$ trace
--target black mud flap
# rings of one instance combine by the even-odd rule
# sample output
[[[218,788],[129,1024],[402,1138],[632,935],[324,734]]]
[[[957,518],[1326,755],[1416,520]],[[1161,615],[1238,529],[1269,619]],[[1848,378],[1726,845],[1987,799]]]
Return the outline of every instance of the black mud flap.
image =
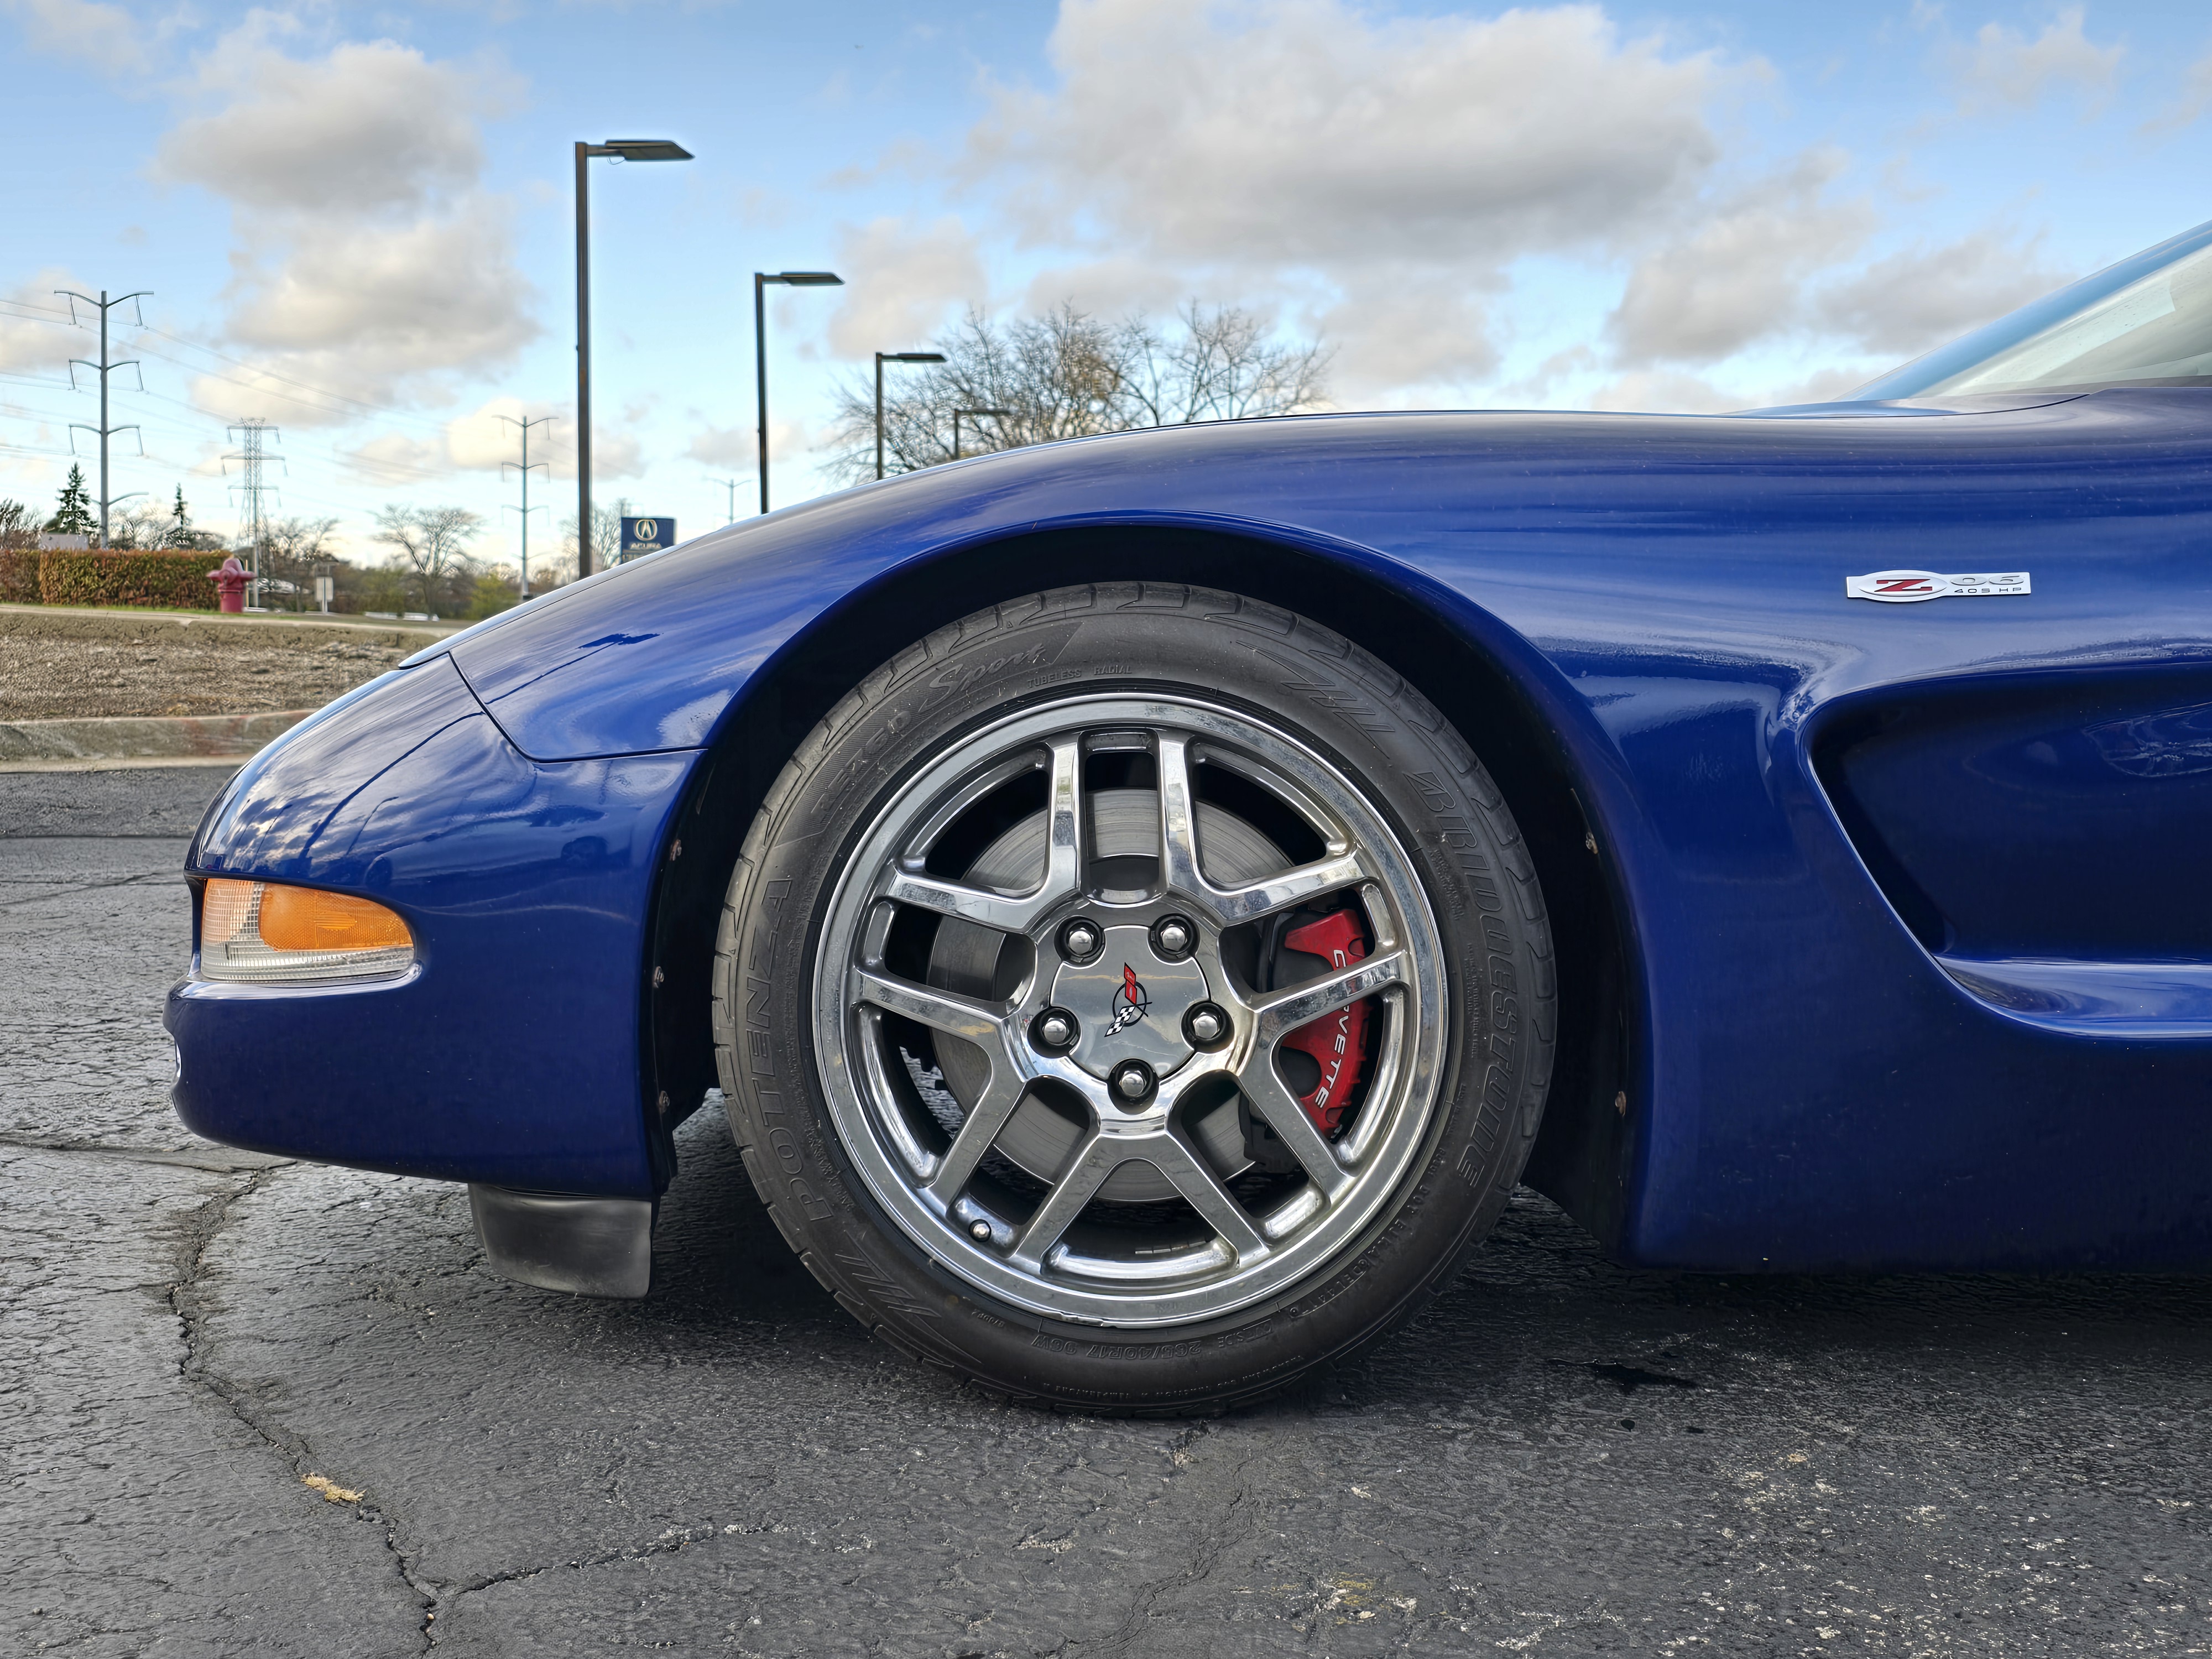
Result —
[[[595,1297],[642,1297],[648,1292],[651,1272],[651,1246],[655,1206],[650,1200],[527,1192],[473,1183],[468,1188],[476,1229],[492,1269],[508,1279],[542,1288]]]

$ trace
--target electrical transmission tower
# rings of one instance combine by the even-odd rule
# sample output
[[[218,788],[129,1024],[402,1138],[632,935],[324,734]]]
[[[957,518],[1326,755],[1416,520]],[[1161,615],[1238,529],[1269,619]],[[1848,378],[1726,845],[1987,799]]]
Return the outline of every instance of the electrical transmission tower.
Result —
[[[502,480],[507,467],[517,468],[520,478],[521,502],[519,510],[520,516],[520,599],[526,601],[530,596],[528,575],[528,532],[530,512],[547,509],[542,505],[534,510],[528,501],[528,474],[533,467],[548,470],[550,484],[550,465],[544,462],[531,463],[528,459],[529,432],[532,427],[550,424],[555,417],[521,418],[501,416],[497,418],[519,427],[521,448],[521,460],[501,462]]]
[[[104,289],[97,299],[70,290],[56,290],[57,295],[70,298],[71,321],[76,322],[74,305],[80,301],[99,311],[100,352],[99,362],[70,359],[72,389],[75,386],[73,370],[78,365],[97,371],[100,385],[100,420],[98,427],[72,422],[70,431],[81,429],[94,432],[100,440],[99,546],[104,550],[109,547],[109,519],[112,502],[144,493],[137,490],[118,497],[110,495],[109,438],[114,432],[139,429],[135,423],[115,427],[109,426],[108,376],[112,368],[137,365],[137,360],[112,361],[109,356],[108,311],[127,301],[134,303],[152,292],[143,289],[111,300]],[[143,312],[138,312],[138,323],[143,327]]]
[[[283,459],[265,453],[264,438],[277,435],[278,428],[256,418],[227,428],[228,434],[242,434],[240,451],[223,457],[227,471],[229,461],[241,462],[243,473],[240,483],[232,488],[243,495],[250,541],[251,591],[257,604],[264,603],[262,566],[266,535],[266,517],[263,497],[276,493],[276,487],[264,482],[264,473],[266,464],[273,459],[281,467]]]
[[[729,494],[729,501],[726,523],[734,523],[734,508],[735,489],[741,480],[735,477],[725,478],[711,478],[708,481],[724,486]]]

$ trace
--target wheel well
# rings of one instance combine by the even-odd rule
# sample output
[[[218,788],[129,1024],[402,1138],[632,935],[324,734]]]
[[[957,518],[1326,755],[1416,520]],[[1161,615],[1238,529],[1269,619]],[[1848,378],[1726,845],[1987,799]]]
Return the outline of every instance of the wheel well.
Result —
[[[1200,586],[1233,592],[1322,621],[1406,677],[1466,736],[1499,786],[1530,846],[1550,915],[1559,976],[1558,1054],[1544,1124],[1526,1177],[1606,1242],[1616,1236],[1626,1126],[1613,1103],[1627,1079],[1626,932],[1558,741],[1540,713],[1505,670],[1435,613],[1380,582],[1306,549],[1244,536],[1183,528],[1104,526],[1024,534],[957,551],[890,576],[817,620],[759,674],[704,761],[680,811],[676,838],[682,847],[657,890],[652,933],[660,982],[650,994],[653,1039],[647,1100],[668,1099],[654,1122],[663,1180],[674,1172],[671,1131],[716,1082],[708,1018],[714,939],[730,870],[760,802],[799,742],[862,676],[932,630],[994,603],[1097,576]]]

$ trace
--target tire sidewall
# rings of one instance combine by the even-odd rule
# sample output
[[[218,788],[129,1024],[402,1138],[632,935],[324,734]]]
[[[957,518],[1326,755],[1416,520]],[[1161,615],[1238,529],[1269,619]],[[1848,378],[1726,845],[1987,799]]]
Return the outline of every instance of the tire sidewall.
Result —
[[[1346,1356],[1403,1319],[1443,1281],[1494,1220],[1531,1146],[1550,1066],[1551,948],[1532,867],[1504,805],[1465,744],[1421,697],[1382,665],[1304,619],[1224,594],[1096,586],[1058,591],[982,613],[935,634],[870,676],[811,736],[769,793],[733,873],[715,973],[716,1039],[725,1101],[750,1170],[786,1236],[842,1304],[900,1349],[1015,1394],[1100,1408],[1223,1403],[1273,1390],[1316,1364]],[[1097,692],[1180,695],[1243,708],[1310,744],[1340,768],[1397,833],[1431,906],[1444,945],[1445,1053],[1424,1143],[1389,1204],[1329,1264],[1266,1300],[1172,1333],[1108,1328],[1044,1316],[991,1298],[940,1264],[877,1205],[837,1139],[820,1081],[811,1013],[815,963],[830,900],[854,847],[906,780],[963,735],[1027,706]]]

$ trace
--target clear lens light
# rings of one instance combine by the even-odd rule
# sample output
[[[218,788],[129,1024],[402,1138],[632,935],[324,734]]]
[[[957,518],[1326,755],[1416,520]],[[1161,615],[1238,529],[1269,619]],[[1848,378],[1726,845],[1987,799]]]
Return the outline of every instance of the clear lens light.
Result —
[[[209,980],[270,983],[386,976],[404,972],[415,960],[411,933],[400,916],[373,901],[313,889],[220,878],[207,882],[203,898],[200,971]]]

